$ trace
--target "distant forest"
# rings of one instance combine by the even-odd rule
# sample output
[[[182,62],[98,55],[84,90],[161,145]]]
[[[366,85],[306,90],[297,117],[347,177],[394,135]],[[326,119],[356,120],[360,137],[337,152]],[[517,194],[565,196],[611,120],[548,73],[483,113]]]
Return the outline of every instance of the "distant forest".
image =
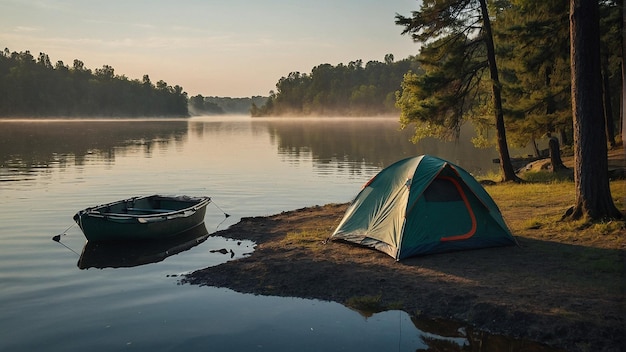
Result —
[[[253,105],[261,105],[265,103],[268,98],[261,96],[254,96],[250,98],[242,98],[220,97],[215,96],[205,97],[201,95],[197,95],[189,98],[189,113],[192,115],[218,115],[222,114],[239,115],[249,115]]]
[[[48,55],[41,52],[36,59],[29,51],[13,52],[6,48],[0,54],[0,117],[143,117],[239,114],[248,115],[253,104],[263,105],[268,97],[257,96],[249,98],[212,97],[194,96],[190,98],[180,85],[171,86],[162,80],[153,84],[147,74],[143,76],[142,80],[130,79],[123,75],[116,75],[113,67],[106,65],[93,71],[85,67],[82,61],[75,59],[71,67],[60,61],[53,64]]]
[[[341,63],[336,66],[328,64],[322,64],[313,68],[310,74],[296,72],[292,72],[286,77],[281,77],[276,86],[277,91],[271,91],[268,99],[263,105],[253,104],[251,111],[251,116],[365,116],[398,115],[400,110],[395,106],[396,96],[396,91],[400,90],[404,75],[410,71],[418,73],[422,72],[416,59],[412,57],[395,62],[393,54],[386,54],[384,62],[376,61],[369,61],[364,66],[362,60],[351,61],[346,65]]]
[[[81,60],[75,59],[70,67],[62,61],[52,62],[47,54],[41,53],[35,58],[29,51],[13,52],[6,48],[0,54],[0,117],[142,117],[241,114],[257,116],[306,115],[326,116],[330,115],[353,116],[366,116],[398,114],[395,104],[395,93],[400,87],[404,74],[409,71],[420,72],[418,63],[413,57],[395,62],[392,54],[386,55],[385,62],[371,61],[364,65],[361,60],[335,66],[324,64],[314,67],[311,74],[292,73],[279,79],[276,92],[270,91],[270,97],[256,96],[248,98],[238,98],[196,95],[189,98],[180,85],[172,86],[160,79],[155,85],[146,73],[141,80],[128,78],[124,75],[116,75],[113,67],[106,65],[94,70],[88,69]]]
[[[36,60],[29,51],[19,52],[11,52],[6,48],[0,55],[0,116],[30,117],[51,116],[164,116],[188,116],[188,102],[187,95],[179,85],[171,86],[162,80],[153,84],[148,75],[144,75],[142,80],[130,79],[123,75],[115,75],[113,67],[106,65],[93,71],[85,67],[82,61],[75,59],[71,67],[58,60],[54,65],[46,53],[40,53]]]

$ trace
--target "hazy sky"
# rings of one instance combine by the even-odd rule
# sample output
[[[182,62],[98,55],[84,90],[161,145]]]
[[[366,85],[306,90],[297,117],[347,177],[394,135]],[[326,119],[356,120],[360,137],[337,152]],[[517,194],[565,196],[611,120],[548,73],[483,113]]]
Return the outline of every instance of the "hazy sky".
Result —
[[[418,9],[418,0],[220,0],[189,0],[185,1],[159,0],[0,0],[0,50],[7,48],[12,52],[29,50],[36,58],[40,51],[48,54],[53,64],[60,60],[71,67],[74,59],[82,60],[86,67],[93,70],[110,64],[118,75],[125,75],[131,79],[140,79],[147,73],[153,82],[164,80],[170,85],[181,85],[189,95],[244,97],[269,94],[279,79],[293,71],[309,73],[314,66],[325,63],[335,65],[361,59],[365,62],[372,60],[383,61],[386,54],[391,53],[398,60],[417,54],[418,48],[407,35],[400,35],[402,28],[394,23],[395,14],[410,15],[410,11]]]

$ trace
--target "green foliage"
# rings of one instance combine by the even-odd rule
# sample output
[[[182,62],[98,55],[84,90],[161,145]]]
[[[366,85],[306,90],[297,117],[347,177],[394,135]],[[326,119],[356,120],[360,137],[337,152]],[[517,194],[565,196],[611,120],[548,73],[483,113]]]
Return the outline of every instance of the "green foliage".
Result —
[[[472,39],[462,35],[453,34],[440,39],[423,47],[418,60],[426,72],[420,75],[410,72],[405,75],[401,86],[402,90],[396,94],[396,104],[401,110],[400,120],[402,128],[415,124],[414,141],[431,136],[443,139],[452,139],[457,138],[464,120],[480,96],[480,85],[483,73],[487,66],[484,49],[479,40]]]
[[[83,62],[75,59],[71,68],[58,60],[54,66],[47,55],[41,52],[36,60],[28,51],[17,53],[5,49],[0,55],[0,116],[26,116],[30,117],[45,116],[187,116],[187,95],[180,86],[170,86],[162,80],[153,85],[146,74],[142,81],[130,80],[124,76],[115,75],[113,67],[106,65],[94,71],[85,68]]]
[[[549,133],[558,132],[563,136],[570,133],[572,124],[569,55],[569,2],[565,0],[552,1],[532,0],[522,0],[514,2],[500,13],[494,24],[494,30],[499,48],[498,52],[500,63],[504,93],[507,98],[505,107],[507,115],[507,127],[513,143],[521,147]]]
[[[604,94],[603,98],[607,137],[611,147],[616,147],[616,142],[615,138],[618,133],[621,122],[620,108],[615,108],[620,106],[624,102],[621,101],[622,79],[621,71],[623,67],[622,59],[624,54],[623,49],[623,19],[624,3],[612,1],[600,1],[601,52],[603,87]]]
[[[429,0],[422,3],[419,11],[413,11],[411,18],[396,15],[396,24],[404,26],[403,34],[410,33],[416,42],[420,42],[423,46],[418,60],[425,65],[426,73],[423,80],[404,79],[402,94],[398,95],[398,104],[402,112],[401,122],[403,127],[416,124],[415,140],[423,136],[420,130],[425,128],[431,131],[431,135],[441,138],[457,138],[462,124],[469,119],[480,121],[486,120],[486,112],[491,112],[491,123],[495,128],[503,180],[510,181],[518,181],[510,160],[503,114],[501,88],[496,60],[491,21],[486,0]],[[485,126],[478,126],[480,130],[485,130]]]
[[[449,139],[454,138],[460,124],[470,119],[478,131],[477,143],[484,147],[493,142],[487,135],[494,127],[494,102],[489,98],[491,81],[484,66],[486,55],[482,41],[485,37],[478,0],[424,0],[419,11],[414,11],[407,17],[396,15],[396,24],[404,27],[403,34],[408,34],[422,45],[418,60],[425,72],[405,74],[401,92],[397,96],[397,104],[401,111],[401,122],[404,127],[415,123],[415,140],[430,136]],[[570,49],[569,44],[569,0],[546,1],[542,0],[492,0],[487,2],[493,30],[507,138],[514,146],[524,146],[550,133],[557,133],[563,146],[572,142]],[[615,126],[620,119],[619,109],[610,109],[610,104],[618,106],[621,95],[621,5],[619,1],[600,1],[603,63],[604,91],[610,98],[605,100],[605,114],[609,115],[607,126]]]
[[[457,34],[468,36],[472,31],[480,26],[481,17],[476,13],[479,7],[478,1],[474,0],[427,0],[422,2],[421,11],[413,11],[411,17],[406,17],[399,15],[396,16],[396,24],[404,27],[402,34],[410,34],[414,41],[427,44],[443,37]]]
[[[393,103],[395,91],[399,89],[404,74],[411,69],[419,71],[418,63],[411,57],[394,63],[393,55],[389,54],[384,57],[386,62],[370,61],[364,67],[362,60],[351,61],[348,65],[340,64],[336,66],[328,64],[322,64],[313,68],[310,74],[296,72],[292,72],[286,77],[282,77],[276,85],[276,92],[270,92],[270,96],[262,106],[254,105],[251,111],[252,116],[283,116],[287,115],[304,116],[330,116],[334,115],[349,116],[374,116],[398,113]]]
[[[488,39],[484,32],[480,2],[476,0],[432,0],[423,2],[419,11],[413,11],[410,17],[396,15],[396,24],[404,27],[402,34],[410,34],[413,40],[422,44],[418,60],[426,72],[422,75],[406,74],[402,86],[402,90],[396,97],[396,104],[401,110],[401,124],[404,129],[411,124],[415,125],[415,141],[428,136],[446,139],[457,139],[461,125],[468,120],[472,119],[479,132],[493,128],[498,117],[493,104],[495,100],[493,85],[498,83],[489,79],[489,63],[487,49]],[[478,139],[484,146],[487,139],[482,136]],[[504,131],[498,131],[502,136]]]
[[[515,145],[523,146],[550,133],[557,132],[561,137],[562,144],[572,143],[571,88],[569,25],[569,0],[550,1],[536,0],[511,0],[509,5],[504,7],[498,15],[494,25],[500,63],[504,93],[506,97],[507,130],[512,136],[511,140]],[[602,13],[601,22],[603,59],[606,63],[603,68],[603,75],[609,79],[606,93],[611,95],[609,102],[613,101],[615,106],[619,102],[621,79],[620,71],[621,55],[620,47],[622,38],[619,34],[621,8],[615,1],[602,1],[600,4]],[[612,111],[608,120],[614,125],[619,119],[619,113]]]

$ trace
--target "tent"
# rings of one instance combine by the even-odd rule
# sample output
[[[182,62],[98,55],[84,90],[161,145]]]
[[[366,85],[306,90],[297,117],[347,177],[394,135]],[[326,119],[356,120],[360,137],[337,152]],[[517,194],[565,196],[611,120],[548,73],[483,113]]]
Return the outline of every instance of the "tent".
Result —
[[[439,158],[426,155],[401,160],[383,169],[367,183],[354,199],[330,239],[352,242],[384,252],[398,260],[414,256],[458,250],[510,245],[515,245],[516,241],[504,221],[498,207],[486,191],[469,173],[458,166]]]

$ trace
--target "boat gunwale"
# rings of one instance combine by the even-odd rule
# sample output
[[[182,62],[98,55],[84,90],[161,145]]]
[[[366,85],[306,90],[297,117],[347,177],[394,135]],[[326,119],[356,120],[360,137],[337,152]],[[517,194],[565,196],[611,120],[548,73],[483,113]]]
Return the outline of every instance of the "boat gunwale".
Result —
[[[120,220],[127,219],[151,219],[162,218],[173,215],[177,215],[192,210],[194,213],[207,205],[211,202],[211,198],[207,196],[170,196],[155,194],[156,195],[144,196],[138,196],[116,201],[87,208],[80,211],[75,215],[79,217],[88,216],[93,218],[114,219]],[[197,200],[198,202],[188,207],[182,209],[165,212],[160,212],[152,214],[134,214],[111,212],[113,213],[105,213],[100,211],[99,209],[126,202],[134,201],[141,199],[153,198],[154,197],[158,197],[175,200],[176,198],[180,198],[192,201]]]

